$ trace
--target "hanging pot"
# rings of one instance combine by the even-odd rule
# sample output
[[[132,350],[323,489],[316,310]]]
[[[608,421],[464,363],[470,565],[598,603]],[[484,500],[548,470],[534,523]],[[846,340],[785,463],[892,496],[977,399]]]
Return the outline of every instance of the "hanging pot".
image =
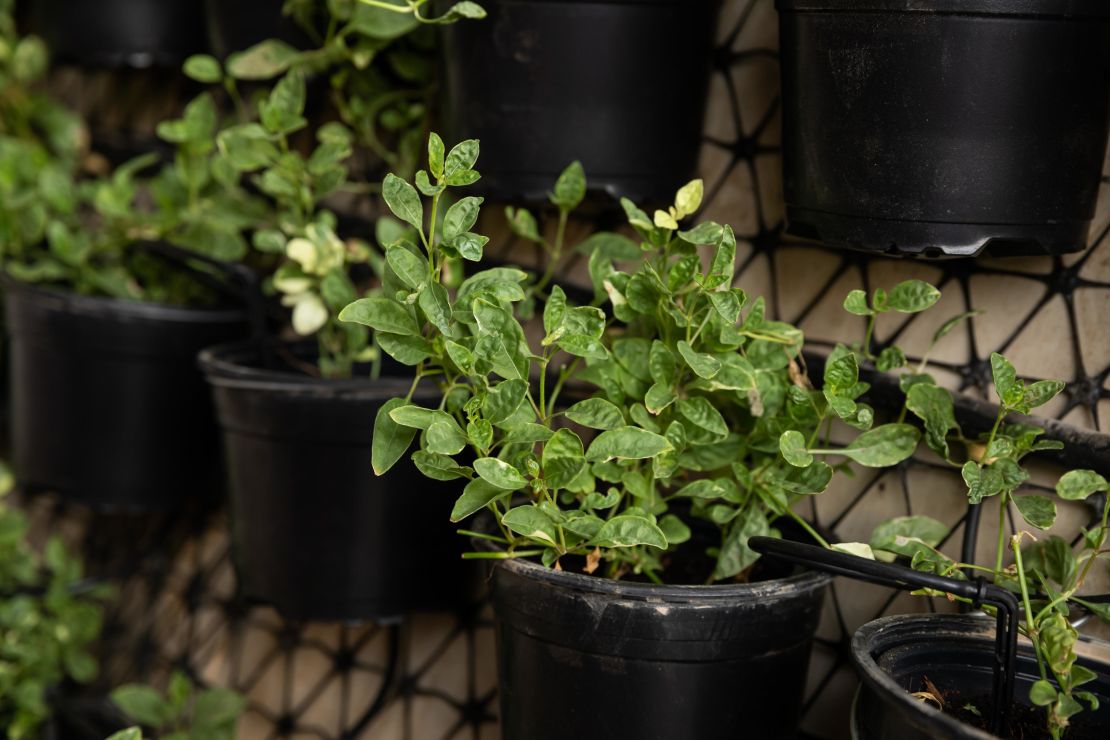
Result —
[[[389,399],[405,396],[411,384],[411,371],[373,380],[323,380],[290,370],[264,370],[256,345],[231,345],[203,351],[198,359],[212,387],[228,460],[233,551],[243,594],[250,599],[274,605],[288,619],[393,619],[413,610],[448,609],[471,602],[478,588],[480,569],[460,557],[465,544],[449,521],[450,508],[460,492],[458,483],[427,480],[405,456],[385,476],[375,477],[371,465],[372,424],[379,408]],[[418,391],[413,402],[435,407],[439,396],[431,389]],[[310,356],[298,354],[299,361],[311,362]]]
[[[176,67],[188,56],[205,50],[203,8],[201,0],[31,0],[30,19],[34,31],[43,37],[55,58],[66,61],[102,66],[143,68],[154,66]]]
[[[829,577],[811,571],[744,585],[668,586],[618,581],[551,569],[520,559],[501,561],[493,570],[492,585],[498,655],[502,731],[505,740],[609,740],[613,738],[727,740],[739,737],[788,738],[794,734],[800,713],[811,647]]]
[[[1110,4],[1100,0],[779,0],[782,72],[784,180],[787,232],[837,246],[898,255],[943,256],[1057,254],[1082,250],[1086,246],[1106,150],[1110,104]]]
[[[967,615],[912,615],[887,617],[866,624],[854,633],[851,645],[852,657],[862,682],[852,713],[852,737],[856,740],[985,740],[996,736],[983,729],[990,710],[990,683],[995,661],[993,620]],[[1066,736],[1069,740],[1092,740],[1110,737],[1110,643],[1082,636],[1077,644],[1078,663],[1096,672],[1100,677],[1082,688],[1097,695],[1101,707],[1096,711],[1086,710],[1073,717]],[[1008,737],[1046,737],[1044,708],[1032,706],[1028,698],[1030,687],[1040,676],[1030,644],[1019,649],[1015,679],[1015,702],[1006,731]],[[947,712],[911,694],[927,690],[925,678],[939,691]]]
[[[640,200],[672,202],[675,190],[695,175],[700,147],[719,2],[669,0],[494,0],[482,3],[489,16],[481,21],[463,21],[444,28],[441,112],[445,141],[480,138],[483,152],[478,165],[483,177],[473,188],[499,199],[544,200],[560,172],[575,159],[582,161],[591,187]]]
[[[195,354],[206,345],[245,337],[249,330],[244,312],[236,309],[198,309],[79,295],[3,279],[10,360],[13,467],[22,487],[55,491],[72,500],[102,510],[144,511],[177,509],[189,501],[211,497],[219,489],[220,475],[218,438],[205,384],[195,365]]]

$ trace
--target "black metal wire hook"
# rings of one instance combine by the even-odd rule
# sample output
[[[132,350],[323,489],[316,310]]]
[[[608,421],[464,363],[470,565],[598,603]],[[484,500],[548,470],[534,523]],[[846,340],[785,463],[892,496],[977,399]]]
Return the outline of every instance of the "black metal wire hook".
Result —
[[[974,582],[921,572],[899,565],[880,562],[812,545],[767,537],[751,537],[748,543],[753,550],[776,558],[833,574],[907,591],[922,588],[933,589],[971,600],[975,606],[986,604],[996,607],[996,628],[990,730],[997,736],[1006,725],[1014,696],[1018,629],[1020,610],[1016,596],[1008,590],[979,578]]]

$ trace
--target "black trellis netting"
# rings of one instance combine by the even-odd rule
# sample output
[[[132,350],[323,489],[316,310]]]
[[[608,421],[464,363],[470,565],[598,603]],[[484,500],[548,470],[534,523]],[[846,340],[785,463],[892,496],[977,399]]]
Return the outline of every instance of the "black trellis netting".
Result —
[[[225,520],[221,515],[149,519],[106,518],[71,509],[48,497],[28,501],[39,527],[68,530],[82,546],[94,575],[118,582],[121,595],[109,614],[104,643],[104,686],[124,680],[162,680],[171,668],[183,669],[201,683],[230,686],[244,692],[252,701],[240,729],[243,737],[364,738],[411,740],[497,737],[491,622],[486,605],[476,604],[455,614],[417,616],[401,624],[301,624],[284,621],[271,609],[243,604],[236,596]],[[1110,403],[1110,354],[1104,325],[1091,311],[1110,311],[1110,200],[1104,196],[1090,250],[1080,255],[1006,262],[943,262],[926,266],[847,252],[832,252],[784,238],[777,178],[779,158],[776,23],[772,0],[736,0],[725,4],[726,29],[715,55],[717,91],[705,144],[706,213],[734,224],[747,251],[737,270],[737,285],[764,284],[772,314],[803,327],[814,345],[828,344],[821,330],[829,306],[837,307],[849,287],[870,288],[885,272],[922,271],[955,301],[948,306],[954,312],[979,308],[991,294],[1021,292],[1020,310],[976,317],[949,341],[964,346],[931,363],[961,392],[986,399],[990,380],[988,354],[1046,340],[1029,334],[1048,315],[1056,322],[1048,354],[1064,354],[1071,371],[1063,401],[1051,409],[1053,416],[1100,431]],[[841,540],[865,539],[876,522],[898,514],[929,514],[951,526],[947,549],[957,550],[968,511],[959,474],[928,460],[910,460],[891,473],[867,473],[813,500],[810,515]],[[802,727],[813,737],[845,737],[853,682],[846,644],[855,626],[886,613],[948,607],[873,587],[838,581],[832,592],[815,653]],[[880,333],[879,345],[897,341],[912,349],[925,317],[910,316]],[[1014,531],[1013,516],[984,503],[983,540],[992,540],[1001,513],[1006,530]],[[1092,511],[1077,504],[1066,515],[1085,523]],[[500,258],[520,260],[521,251],[505,240]],[[611,227],[616,221],[605,215],[598,222]],[[568,281],[581,265],[568,266]],[[799,263],[809,275],[797,277]]]

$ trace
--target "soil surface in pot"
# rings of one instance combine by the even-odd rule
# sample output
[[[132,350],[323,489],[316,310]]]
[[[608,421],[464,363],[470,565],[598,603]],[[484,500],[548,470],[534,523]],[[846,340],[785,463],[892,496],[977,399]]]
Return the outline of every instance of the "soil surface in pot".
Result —
[[[942,711],[960,721],[989,733],[989,720],[992,709],[992,699],[989,691],[978,693],[966,693],[958,691],[947,691],[942,687],[934,684],[929,693],[940,696]],[[1012,709],[1002,737],[1018,740],[1051,740],[1051,735],[1046,729],[1045,709],[1020,702],[1020,695],[1019,700]],[[1071,723],[1064,736],[1065,740],[1106,740],[1105,728],[1099,726],[1091,720],[1093,714],[1086,711],[1071,718]],[[927,676],[922,676],[921,683],[928,686],[932,683]]]

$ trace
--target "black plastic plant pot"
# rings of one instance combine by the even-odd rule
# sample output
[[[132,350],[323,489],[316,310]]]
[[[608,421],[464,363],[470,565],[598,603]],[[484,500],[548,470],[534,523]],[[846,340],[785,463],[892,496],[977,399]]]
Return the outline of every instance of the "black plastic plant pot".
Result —
[[[784,184],[788,232],[836,246],[904,256],[1010,256],[1074,252],[1086,248],[1107,144],[1110,103],[1110,4],[1102,0],[776,0],[780,15],[783,109]]]
[[[411,374],[368,380],[321,380],[300,372],[262,369],[258,349],[247,345],[218,347],[201,353],[200,362],[212,386],[229,469],[232,539],[240,589],[248,599],[273,605],[287,618],[309,620],[393,620],[411,611],[451,609],[472,603],[479,591],[481,568],[460,558],[467,543],[449,522],[449,511],[461,490],[459,482],[439,482],[424,478],[406,456],[381,478],[371,468],[372,425],[378,410],[388,399],[404,396],[411,384]],[[435,407],[439,396],[419,389],[412,402]]]
[[[50,490],[98,510],[126,512],[166,511],[213,498],[220,489],[219,439],[206,386],[195,364],[196,353],[205,346],[245,337],[249,333],[245,315],[240,310],[198,309],[86,296],[39,288],[4,278],[11,390],[11,432],[13,463],[19,484],[30,490]]]
[[[811,648],[829,575],[807,572],[750,584],[699,586],[665,586],[617,581],[550,569],[522,560],[507,560],[494,567],[492,584],[497,636],[502,733],[505,740],[608,740],[631,737],[640,740],[767,738],[792,738],[799,718]]]
[[[449,142],[478,137],[483,145],[478,167],[483,177],[473,188],[498,199],[543,200],[560,172],[575,159],[582,161],[591,188],[639,200],[672,202],[675,190],[694,176],[699,155],[719,3],[715,0],[493,0],[481,3],[488,12],[486,20],[460,22],[443,28],[442,131]]]
[[[208,41],[212,52],[221,58],[226,58],[229,54],[246,49],[268,39],[278,39],[300,49],[311,43],[304,31],[289,17],[282,14],[284,0],[204,0],[205,20]]]
[[[853,636],[850,652],[862,681],[852,714],[852,735],[855,740],[984,740],[995,737],[983,728],[990,713],[991,685],[994,661],[995,621],[969,615],[913,615],[885,617],[862,626]],[[1076,646],[1078,663],[1096,672],[1100,677],[1082,688],[1095,693],[1101,706],[1096,712],[1088,709],[1073,717],[1065,737],[1069,740],[1103,740],[1110,736],[1110,643],[1082,636]],[[1031,646],[1026,642],[1019,648],[1015,678],[1015,707],[1011,708],[1006,737],[1046,737],[1044,709],[1032,706],[1027,699],[1032,682],[1040,678]],[[911,695],[928,689],[927,678],[946,704],[945,710]]]
[[[188,56],[205,50],[203,7],[201,0],[30,0],[30,21],[34,31],[41,35],[50,47],[52,55],[60,60],[109,67],[128,67],[175,66]]]

